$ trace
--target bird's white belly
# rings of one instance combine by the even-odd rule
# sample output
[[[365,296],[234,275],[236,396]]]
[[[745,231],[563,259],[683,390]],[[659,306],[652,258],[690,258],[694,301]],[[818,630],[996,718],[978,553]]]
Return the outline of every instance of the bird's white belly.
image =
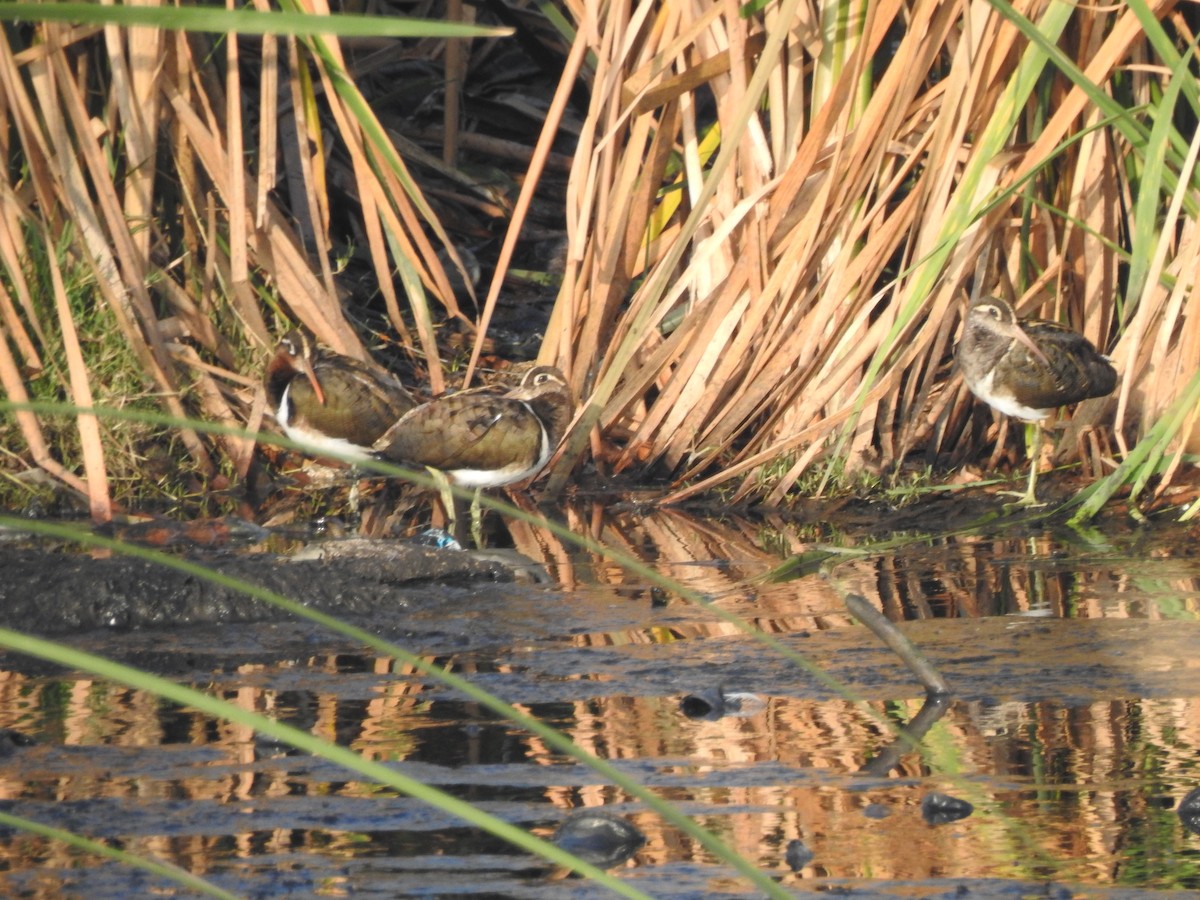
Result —
[[[501,486],[517,482],[528,477],[538,470],[534,468],[522,468],[518,466],[509,466],[502,469],[459,469],[449,470],[447,474],[454,485],[469,488],[485,488]]]
[[[994,385],[994,371],[990,371],[972,388],[974,393],[999,412],[1009,416],[1029,422],[1036,422],[1047,418],[1054,410],[1032,408],[1021,403],[1014,397],[1011,391],[1003,387],[997,390]]]
[[[316,451],[320,454],[356,462],[369,460],[372,456],[368,449],[352,443],[342,438],[331,437],[301,426],[291,423],[291,411],[288,393],[291,388],[285,388],[280,401],[280,406],[277,416],[277,421],[287,437],[291,440],[304,445],[309,450]]]
[[[538,457],[532,465],[524,466],[513,464],[500,469],[483,470],[466,468],[449,470],[447,474],[452,482],[458,486],[470,488],[487,488],[501,486],[520,482],[532,476],[541,470],[549,459],[553,449],[549,442],[548,436],[543,428]]]

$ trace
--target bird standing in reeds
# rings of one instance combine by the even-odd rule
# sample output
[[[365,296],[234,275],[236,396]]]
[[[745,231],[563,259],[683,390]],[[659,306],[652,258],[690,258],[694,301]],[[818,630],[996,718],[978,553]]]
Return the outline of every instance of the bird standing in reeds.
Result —
[[[265,379],[268,400],[279,424],[289,438],[341,459],[360,461],[371,458],[373,444],[400,418],[419,404],[398,379],[379,368],[319,346],[311,337],[294,329],[283,337],[267,367]]]
[[[564,375],[552,366],[537,366],[526,372],[518,385],[506,391],[492,387],[465,391],[436,398],[405,412],[375,443],[373,449],[380,457],[401,464],[428,468],[441,487],[442,501],[451,522],[455,520],[453,497],[448,484],[477,489],[472,507],[472,530],[478,545],[481,540],[478,500],[481,489],[513,484],[532,477],[544,467],[563,436],[574,409]]]
[[[971,302],[956,353],[957,363],[971,392],[995,410],[1028,423],[1026,439],[1031,468],[1027,488],[1017,504],[1027,506],[1037,505],[1035,489],[1043,423],[1058,407],[1108,395],[1116,386],[1117,374],[1110,361],[1082,335],[1062,325],[1038,319],[1019,319],[1009,301],[993,297],[984,297]]]

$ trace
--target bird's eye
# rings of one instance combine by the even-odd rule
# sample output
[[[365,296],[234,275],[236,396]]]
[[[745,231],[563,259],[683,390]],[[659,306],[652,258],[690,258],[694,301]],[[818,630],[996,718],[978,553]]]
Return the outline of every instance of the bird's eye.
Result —
[[[985,308],[988,314],[993,318],[997,320],[1001,319],[1002,315],[1000,307],[990,305]]]

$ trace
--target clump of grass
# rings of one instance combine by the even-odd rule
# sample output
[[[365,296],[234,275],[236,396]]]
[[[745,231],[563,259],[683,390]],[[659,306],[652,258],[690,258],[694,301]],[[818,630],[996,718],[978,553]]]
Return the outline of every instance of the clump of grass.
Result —
[[[121,333],[112,310],[98,294],[91,270],[75,261],[59,257],[52,262],[58,268],[94,406],[136,414],[129,417],[98,417],[97,426],[109,489],[123,505],[162,512],[198,494],[197,473],[180,444],[178,428],[136,418],[138,412],[158,414],[162,400],[142,372],[138,355]],[[25,380],[30,402],[74,405],[61,318],[56,314],[53,289],[31,293],[32,311],[44,337],[41,370]],[[0,507],[69,514],[87,512],[86,498],[42,479],[23,477],[19,458],[9,455],[3,464],[9,477],[0,481]],[[83,456],[83,438],[74,415],[45,413],[42,417],[50,455],[69,464]],[[23,275],[28,284],[51,284],[49,249],[34,231],[26,233],[27,268]],[[0,443],[7,447],[21,447],[24,438],[15,418],[5,416],[0,422]],[[199,503],[192,503],[189,511],[198,512]]]
[[[7,289],[0,316],[8,340],[0,353],[0,376],[10,400],[66,399],[79,408],[106,402],[123,411],[151,406],[180,422],[190,413],[232,426],[263,423],[257,390],[263,357],[276,340],[268,321],[303,324],[337,351],[363,357],[367,351],[342,301],[332,264],[344,242],[332,223],[342,188],[360,204],[358,227],[391,326],[408,352],[425,357],[434,389],[443,386],[434,313],[464,319],[433,242],[442,244],[453,266],[459,254],[347,69],[346,53],[335,34],[479,37],[497,34],[496,29],[378,17],[284,17],[259,13],[76,4],[39,9],[0,7],[0,18],[22,20],[0,33],[0,65],[12,75],[0,82],[0,100],[11,115],[11,162],[0,178],[8,231],[0,246],[0,265]],[[213,485],[246,479],[253,459],[253,440],[180,428],[173,440],[137,424],[104,425],[86,414],[63,420],[25,409],[6,428],[13,477],[37,468],[86,498],[94,518],[109,518],[113,504],[189,504]],[[52,245],[64,271],[25,266],[38,243]],[[398,295],[392,274],[398,268],[407,296]],[[168,471],[156,463],[167,454],[175,458]],[[17,220],[28,223],[27,234],[12,233]],[[323,128],[336,130],[338,141],[326,141]],[[345,155],[324,154],[331,142]]]

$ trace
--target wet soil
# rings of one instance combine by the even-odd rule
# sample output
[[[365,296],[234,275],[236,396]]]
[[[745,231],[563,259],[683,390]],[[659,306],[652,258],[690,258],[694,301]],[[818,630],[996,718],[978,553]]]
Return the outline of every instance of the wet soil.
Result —
[[[55,635],[101,628],[171,628],[281,620],[292,616],[270,603],[248,597],[242,590],[141,559],[119,556],[101,558],[26,547],[0,553],[0,625],[40,635]],[[452,603],[473,586],[514,579],[510,569],[498,562],[468,553],[448,553],[390,542],[345,541],[314,549],[309,559],[270,554],[195,556],[189,560],[220,574],[296,600],[312,609],[354,617],[395,615],[414,606]]]
[[[714,634],[703,638],[702,653],[694,640],[582,646],[572,636],[634,632],[647,626],[645,604],[604,607],[565,603],[559,594],[522,585],[477,585],[382,591],[374,598],[353,596],[335,606],[351,621],[424,657],[471,656],[499,670],[478,675],[477,682],[515,704],[585,701],[610,695],[676,697],[713,687],[763,694],[827,700],[840,695],[826,681],[766,652],[749,635]],[[1087,703],[1103,697],[1169,698],[1183,696],[1200,685],[1200,622],[1010,616],[967,620],[930,619],[903,623],[901,630],[939,670],[959,701]],[[262,612],[257,622],[239,618],[237,629],[209,622],[169,628],[101,629],[73,635],[71,646],[184,680],[212,679],[214,670],[230,671],[300,654],[336,656],[361,653],[361,647],[314,624],[257,605],[251,610],[236,609],[238,616]],[[897,656],[858,627],[785,634],[780,641],[852,695],[886,701],[921,698],[925,691]],[[355,677],[342,671],[304,672],[304,688],[338,696],[362,696],[370,690],[354,691]],[[688,627],[697,621],[692,611],[654,616],[655,628]],[[14,659],[5,664],[19,671],[37,671],[44,665]],[[425,690],[434,697],[454,694],[433,684]]]

